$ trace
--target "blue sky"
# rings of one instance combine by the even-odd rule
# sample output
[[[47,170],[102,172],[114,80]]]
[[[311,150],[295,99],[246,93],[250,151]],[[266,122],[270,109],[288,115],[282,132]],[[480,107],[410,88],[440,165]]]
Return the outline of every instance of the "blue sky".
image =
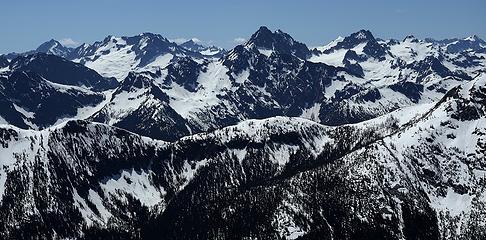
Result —
[[[398,1],[394,0],[330,1],[301,0],[297,1],[255,0],[238,1],[234,0],[172,1],[140,0],[136,1],[120,0],[116,1],[106,0],[61,1],[57,0],[33,1],[19,0],[17,1],[1,1],[0,6],[0,53],[17,52],[33,49],[43,42],[53,38],[68,43],[92,42],[103,39],[106,35],[135,35],[142,32],[150,32],[159,33],[170,39],[196,37],[202,41],[229,48],[235,45],[235,39],[246,39],[262,25],[266,25],[271,29],[281,29],[290,34],[297,40],[312,46],[322,45],[340,36],[345,36],[360,29],[370,29],[376,37],[400,39],[407,35],[412,34],[420,38],[430,37],[437,38],[464,37],[474,34],[486,39],[486,0],[436,0],[422,1],[416,0]]]

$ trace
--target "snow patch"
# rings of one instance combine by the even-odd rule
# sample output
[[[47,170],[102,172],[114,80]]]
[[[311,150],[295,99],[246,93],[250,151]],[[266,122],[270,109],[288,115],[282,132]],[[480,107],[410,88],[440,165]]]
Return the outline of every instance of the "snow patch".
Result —
[[[136,171],[133,169],[129,171],[126,170],[122,171],[118,178],[115,177],[110,179],[104,183],[100,184],[100,185],[104,192],[112,195],[117,196],[117,198],[123,197],[120,193],[128,194],[139,200],[142,204],[148,207],[152,207],[159,204],[163,202],[163,196],[167,193],[162,189],[160,189],[154,186],[151,179],[151,174],[144,171]]]

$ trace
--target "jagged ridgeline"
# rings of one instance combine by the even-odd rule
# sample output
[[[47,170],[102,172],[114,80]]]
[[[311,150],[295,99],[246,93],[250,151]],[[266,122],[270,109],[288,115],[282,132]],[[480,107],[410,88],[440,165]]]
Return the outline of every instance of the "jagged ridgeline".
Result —
[[[110,36],[101,41],[71,49],[52,39],[31,52],[0,55],[0,239],[486,239],[486,156],[486,43],[475,36],[463,39],[437,40],[420,40],[410,35],[401,41],[376,39],[370,31],[362,30],[323,46],[311,49],[280,30],[274,31],[262,26],[247,42],[228,51],[214,46],[204,46],[196,39],[177,44],[157,34],[145,33],[131,37]]]

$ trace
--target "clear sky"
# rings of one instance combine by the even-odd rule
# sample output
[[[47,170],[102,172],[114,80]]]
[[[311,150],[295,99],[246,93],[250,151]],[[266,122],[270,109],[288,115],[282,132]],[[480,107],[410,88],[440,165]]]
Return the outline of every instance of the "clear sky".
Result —
[[[465,37],[474,34],[486,39],[486,0],[365,0],[329,1],[307,0],[250,0],[242,1],[230,0],[166,1],[144,0],[76,0],[10,0],[0,2],[0,53],[19,52],[36,48],[39,44],[52,38],[71,44],[101,40],[108,35],[134,35],[144,32],[158,33],[170,39],[194,37],[227,48],[234,46],[236,42],[246,39],[262,25],[267,25],[271,30],[280,29],[289,33],[297,40],[312,46],[323,45],[339,36],[345,36],[360,29],[370,29],[376,37],[400,39],[407,35],[412,34],[420,38],[430,37],[437,38]]]

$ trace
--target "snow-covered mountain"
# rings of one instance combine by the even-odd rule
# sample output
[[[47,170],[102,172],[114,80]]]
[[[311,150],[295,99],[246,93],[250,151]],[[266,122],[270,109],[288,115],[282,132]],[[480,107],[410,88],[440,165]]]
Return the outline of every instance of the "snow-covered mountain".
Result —
[[[239,46],[223,58],[217,61],[206,61],[199,63],[189,58],[183,58],[171,64],[158,74],[134,73],[134,75],[142,75],[154,83],[155,87],[168,96],[164,101],[166,105],[175,110],[176,114],[188,122],[182,129],[172,129],[173,132],[182,131],[199,132],[231,125],[245,119],[260,118],[282,115],[301,116],[303,108],[314,105],[312,103],[321,99],[324,93],[324,86],[334,78],[338,78],[338,72],[346,73],[345,69],[332,67],[322,64],[306,63],[295,56],[275,54],[267,57],[254,48],[247,46]],[[152,98],[145,94],[134,99],[131,94],[119,94],[125,98],[119,102],[135,102],[129,99],[137,100],[138,105],[130,105],[133,112],[146,108],[145,99]],[[144,124],[139,117],[139,121],[131,121],[131,126],[125,126],[125,128],[143,135],[149,135],[140,127],[151,124]],[[160,118],[154,115],[142,121],[156,121],[158,126],[164,126],[166,122],[161,122]],[[273,71],[272,68],[281,69],[284,65],[296,71],[290,72],[285,69]],[[162,135],[152,137],[171,140]],[[109,123],[114,121],[105,118],[103,122]],[[296,88],[288,88],[292,84],[300,87]],[[302,99],[293,99],[288,96],[294,96]],[[127,77],[126,81],[131,81]]]
[[[219,58],[223,56],[226,52],[226,50],[222,48],[211,45],[212,46],[206,46],[201,44],[201,43],[194,39],[191,39],[179,45],[184,48],[194,52],[198,52],[204,56],[206,57]]]
[[[281,30],[273,31],[261,26],[245,43],[225,52],[206,54],[209,50],[193,41],[178,45],[157,34],[146,33],[131,37],[108,37],[101,41],[71,49],[51,40],[30,53],[0,56],[0,231],[0,239],[158,239],[162,236],[169,239],[485,239],[486,193],[484,186],[486,170],[486,57],[484,41],[476,37],[444,40],[418,39],[410,35],[402,40],[381,40],[365,29],[312,50]]]
[[[0,152],[4,159],[0,174],[1,190],[0,217],[3,221],[1,235],[5,238],[35,236],[39,238],[95,238],[108,235],[114,238],[151,238],[162,235],[169,239],[184,239],[243,238],[247,237],[270,238],[323,237],[337,239],[357,239],[362,236],[384,239],[427,239],[482,238],[486,233],[481,223],[485,216],[486,193],[483,187],[486,126],[486,79],[484,75],[452,89],[436,104],[403,125],[397,124],[397,120],[375,121],[353,125],[330,127],[300,118],[275,117],[263,120],[250,120],[223,129],[182,138],[172,143],[157,141],[135,135],[120,129],[83,121],[71,121],[59,126],[41,131],[29,131],[7,126],[0,128],[3,137]]]
[[[173,132],[182,131],[175,136],[215,129],[235,124],[246,119],[263,118],[275,116],[299,116],[330,125],[355,123],[374,118],[398,109],[419,104],[429,104],[439,100],[448,90],[464,81],[468,81],[485,69],[486,61],[482,53],[464,52],[457,54],[449,54],[443,46],[419,40],[410,35],[401,42],[377,40],[369,31],[362,30],[345,38],[339,39],[328,46],[312,50],[280,30],[273,32],[263,26],[243,45],[237,46],[220,59],[208,59],[203,61],[188,57],[176,59],[161,71],[139,72],[133,74],[145,78],[168,97],[164,97],[163,105],[172,108],[166,119],[156,115],[144,116],[134,120],[132,112],[147,112],[147,107],[144,103],[153,97],[143,94],[134,99],[129,93],[120,94],[116,101],[124,103],[131,102],[136,104],[118,111],[116,106],[101,112],[124,112],[121,114],[105,114],[102,118],[94,117],[98,121],[114,125],[126,117],[131,120],[122,127],[136,133],[166,140],[173,140],[172,136],[154,135],[152,130],[143,130],[144,126],[157,126],[171,125],[175,122],[183,123],[180,129],[172,129]],[[464,56],[469,56],[471,61],[463,60]],[[156,107],[148,112],[158,112]]]
[[[95,71],[80,64],[74,63],[63,58],[54,55],[39,53],[26,56],[20,56],[9,62],[9,71],[17,71],[34,72],[55,83],[77,86],[97,91],[102,91],[116,87],[118,84],[116,80],[112,78],[105,78],[101,76]]]
[[[310,54],[309,50],[305,44],[296,41],[289,35],[280,30],[274,32],[270,31],[266,26],[261,26],[258,31],[254,33],[251,37],[244,45],[248,48],[255,48],[261,53],[267,56],[269,56],[274,52],[282,54],[286,54],[295,56],[302,59],[306,59]]]
[[[0,73],[0,99],[1,103],[0,124],[8,123],[24,129],[42,129],[56,124],[68,118],[86,118],[95,112],[98,105],[108,98],[103,91],[116,87],[118,81],[104,78],[94,71],[80,64],[77,64],[57,56],[39,53],[26,56],[20,56],[11,61]]]
[[[417,39],[412,36],[408,36],[402,41],[391,40],[387,41],[378,40],[368,31],[362,30],[345,38],[336,40],[331,46],[316,49],[309,61],[344,67],[361,77],[364,81],[349,81],[349,85],[341,89],[347,97],[338,103],[343,111],[371,116],[416,103],[424,103],[438,100],[447,90],[463,81],[468,81],[474,76],[484,71],[486,64],[484,53],[476,52],[462,52],[455,54],[450,54],[444,46]],[[363,92],[359,90],[365,88],[368,101],[363,102],[358,100],[363,97]],[[333,124],[324,118],[325,123]],[[355,120],[363,120],[360,116]],[[321,111],[328,112],[321,107]]]
[[[34,50],[29,51],[21,53],[18,53],[14,52],[3,55],[4,58],[11,60],[19,56],[26,56],[31,55],[37,53],[43,53],[51,55],[53,55],[65,58],[69,58],[70,55],[74,49],[74,48],[63,46],[59,41],[52,39],[48,41],[43,43],[38,47]]]
[[[457,53],[467,51],[476,51],[484,53],[486,46],[486,42],[480,38],[476,35],[473,35],[463,39],[447,39],[438,41],[433,39],[426,39],[426,41],[433,43],[438,44],[445,48],[448,52],[453,53]]]
[[[149,33],[144,33],[139,35],[131,37],[119,37],[109,36],[102,41],[90,45],[84,44],[74,50],[70,57],[73,61],[81,63],[90,68],[95,70],[103,76],[108,77],[114,77],[120,81],[127,77],[129,72],[142,69],[147,70],[156,70],[164,68],[174,59],[185,56],[191,56],[197,58],[202,58],[201,54],[190,51],[171,42],[160,35]]]
[[[173,60],[183,57],[189,56],[197,59],[201,59],[205,57],[220,57],[225,52],[224,49],[213,46],[207,47],[200,45],[192,45],[188,42],[184,44],[178,45],[158,34],[148,33],[143,33],[135,36],[123,36],[121,37],[109,36],[102,40],[91,44],[83,44],[76,48],[70,48],[64,46],[56,40],[51,40],[40,45],[37,49],[23,53],[13,53],[5,55],[7,59],[11,60],[19,56],[26,56],[35,53],[44,53],[59,56],[75,62],[80,63],[96,71],[103,76],[109,78],[115,78],[120,82],[132,71],[153,71],[164,68]]]
[[[115,76],[121,83],[117,89],[110,91],[109,103],[100,105],[90,119],[127,129],[133,132],[159,139],[174,140],[187,134],[216,129],[235,124],[243,120],[276,116],[299,116],[329,125],[336,125],[359,122],[377,117],[395,110],[420,104],[429,104],[438,100],[451,88],[485,71],[486,67],[485,54],[475,48],[468,48],[458,52],[450,52],[449,47],[459,42],[476,42],[482,44],[482,40],[476,37],[470,37],[463,40],[446,40],[442,41],[420,40],[410,35],[401,41],[376,39],[370,31],[362,30],[343,38],[339,38],[325,46],[310,50],[306,46],[280,30],[273,32],[262,26],[249,39],[245,44],[237,46],[219,58],[209,57],[200,53],[203,47],[191,41],[178,45],[157,34],[146,33],[131,37],[108,37],[91,45],[85,44],[71,51],[68,58],[94,69],[104,76]],[[50,71],[46,66],[54,67],[54,63],[43,61],[42,70],[43,76],[51,81],[63,84],[67,76],[74,76],[78,85],[93,88],[95,82],[106,83],[101,80],[85,80],[97,78],[76,71],[79,67],[62,72],[58,70]],[[110,80],[109,84],[94,88],[100,90],[112,88],[115,84]],[[61,48],[57,42],[51,41],[42,45]],[[25,61],[29,57],[20,57],[11,63]],[[133,87],[133,82],[142,80],[143,84]]]
[[[168,104],[169,100],[169,96],[158,87],[152,80],[155,76],[149,73],[141,74],[130,73],[115,91],[111,95],[111,100],[90,118],[92,121],[101,122],[126,129],[135,132],[142,133],[146,136],[154,138],[169,140],[176,140],[191,133],[191,129],[187,125],[187,121],[183,118]]]
[[[50,40],[40,45],[34,52],[39,53],[44,53],[52,55],[54,55],[66,58],[67,57],[71,54],[74,49],[72,48],[63,46],[61,43],[53,39]]]

